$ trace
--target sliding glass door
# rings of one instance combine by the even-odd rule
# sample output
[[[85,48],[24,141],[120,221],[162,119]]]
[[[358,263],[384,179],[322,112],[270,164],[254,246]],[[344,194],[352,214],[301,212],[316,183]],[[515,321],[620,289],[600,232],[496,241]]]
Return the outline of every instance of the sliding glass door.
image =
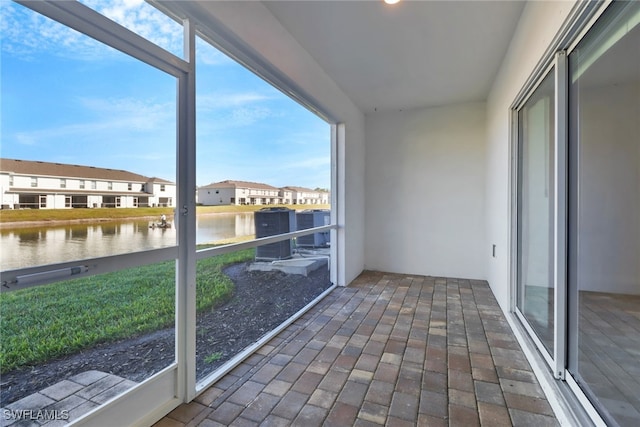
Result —
[[[568,371],[607,421],[627,426],[640,426],[640,275],[640,2],[622,2],[613,4],[569,55],[570,75],[570,213],[569,326]]]
[[[594,10],[558,50],[557,56],[536,74],[540,76],[522,96],[514,110],[517,121],[516,168],[516,194],[514,278],[516,294],[515,311],[557,378],[565,381],[594,419],[598,417],[608,425],[640,426],[640,233],[640,2],[613,2],[604,10]]]
[[[518,232],[517,247],[518,255],[517,298],[517,308],[549,354],[553,354],[554,326],[553,293],[554,289],[553,276],[553,247],[554,177],[553,173],[554,155],[554,72],[552,69],[518,112]]]

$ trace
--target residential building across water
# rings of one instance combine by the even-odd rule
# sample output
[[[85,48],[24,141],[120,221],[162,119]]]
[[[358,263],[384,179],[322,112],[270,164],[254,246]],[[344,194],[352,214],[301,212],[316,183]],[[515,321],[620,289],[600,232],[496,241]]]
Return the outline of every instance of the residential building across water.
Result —
[[[0,187],[2,209],[51,209],[74,208],[92,208],[175,207],[176,195],[176,186],[174,182],[155,177],[148,177],[127,171],[95,167],[37,161],[6,159],[0,160]]]

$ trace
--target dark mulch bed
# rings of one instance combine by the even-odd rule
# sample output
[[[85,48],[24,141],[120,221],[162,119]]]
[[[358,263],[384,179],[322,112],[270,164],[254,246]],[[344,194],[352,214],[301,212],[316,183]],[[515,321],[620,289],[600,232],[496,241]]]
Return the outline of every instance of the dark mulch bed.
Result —
[[[225,272],[235,283],[235,291],[230,301],[214,309],[206,310],[198,314],[196,326],[197,378],[201,379],[290,317],[331,286],[328,270],[324,266],[306,276],[274,272],[247,272],[247,263],[226,267]],[[97,370],[117,375],[138,382],[161,370],[174,361],[175,336],[173,327],[124,340],[99,345],[91,349],[32,367],[19,369],[2,375],[0,382],[0,406],[4,406],[79,373],[90,370]]]

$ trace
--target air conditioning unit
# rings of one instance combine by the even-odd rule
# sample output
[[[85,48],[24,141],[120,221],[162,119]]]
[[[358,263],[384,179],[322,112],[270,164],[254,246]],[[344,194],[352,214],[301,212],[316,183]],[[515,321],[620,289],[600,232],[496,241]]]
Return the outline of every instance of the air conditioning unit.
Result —
[[[296,219],[295,215],[295,211],[285,208],[264,208],[254,213],[254,221],[256,233],[256,238],[267,237],[291,232],[295,231],[295,223]],[[270,261],[292,258],[292,244],[291,239],[283,241],[264,245],[256,247],[256,254],[255,259],[258,261]]]
[[[330,210],[317,209],[315,210],[307,210],[296,213],[297,230],[302,230],[326,225],[330,225]],[[325,247],[329,245],[330,239],[330,231],[325,231],[297,238],[297,246],[302,247]]]

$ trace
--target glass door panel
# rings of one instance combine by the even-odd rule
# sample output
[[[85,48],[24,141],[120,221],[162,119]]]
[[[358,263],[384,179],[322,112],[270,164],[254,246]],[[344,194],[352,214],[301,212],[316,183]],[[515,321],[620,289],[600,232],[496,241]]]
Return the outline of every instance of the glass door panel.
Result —
[[[554,157],[554,87],[553,72],[550,72],[518,113],[518,126],[519,130],[518,147],[518,294],[517,307],[528,323],[549,352],[553,353],[554,337],[553,276],[553,240],[554,178],[553,171]]]
[[[640,426],[640,240],[640,2],[614,2],[569,56],[570,72],[570,243],[569,372],[608,423],[629,426]]]

